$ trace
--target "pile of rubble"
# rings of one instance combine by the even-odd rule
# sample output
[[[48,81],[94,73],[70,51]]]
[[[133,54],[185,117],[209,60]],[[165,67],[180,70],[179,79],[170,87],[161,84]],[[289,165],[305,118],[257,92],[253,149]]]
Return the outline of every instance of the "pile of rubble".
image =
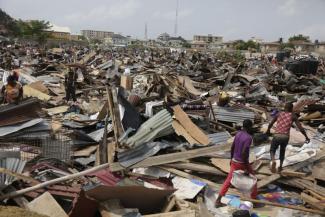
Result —
[[[37,46],[17,45],[2,45],[1,50],[0,86],[5,85],[10,74],[15,73],[23,87],[23,98],[18,103],[0,105],[1,205],[20,207],[47,216],[81,216],[85,217],[100,216],[146,216],[150,217],[177,216],[248,216],[243,210],[248,210],[252,216],[312,216],[323,215],[325,210],[325,175],[324,171],[325,141],[324,65],[322,59],[298,59],[272,64],[266,56],[261,59],[245,59],[230,53],[213,53],[150,48],[99,50],[94,51],[85,47],[68,47],[43,50]],[[250,199],[233,187],[222,200],[227,206],[218,208],[214,205],[218,192],[230,169],[230,150],[233,138],[246,118],[254,122],[254,143],[251,148],[250,161],[256,174],[259,193],[258,200]],[[282,108],[287,101],[295,102],[294,109],[311,139],[310,143],[304,145],[304,138],[295,128],[291,129],[291,134],[282,173],[272,173],[269,168],[271,138],[264,134],[274,112]],[[251,202],[267,204],[265,208],[253,209]]]

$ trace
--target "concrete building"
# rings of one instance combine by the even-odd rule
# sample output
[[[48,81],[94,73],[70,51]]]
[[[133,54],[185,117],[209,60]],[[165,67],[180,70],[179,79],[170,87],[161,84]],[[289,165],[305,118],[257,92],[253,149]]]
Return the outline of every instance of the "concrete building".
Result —
[[[55,39],[62,40],[70,40],[71,32],[69,27],[64,27],[58,26],[54,24],[51,24],[51,27],[45,32],[48,32],[50,35],[50,37]]]
[[[161,34],[157,37],[158,42],[159,41],[167,42],[169,40],[170,36],[168,33],[163,33]]]
[[[123,36],[120,34],[113,34],[109,36],[104,38],[104,43],[107,45],[113,46],[124,47],[130,44],[131,40],[131,39],[132,38]]]
[[[325,55],[325,41],[321,42],[315,42],[315,52],[319,53],[320,54]]]
[[[281,44],[278,42],[264,42],[260,43],[260,48],[262,53],[274,53],[280,51]]]
[[[167,42],[167,46],[177,48],[182,48],[187,41],[183,38],[180,36],[178,37],[170,37]]]
[[[239,40],[233,40],[235,41],[231,41],[223,42],[222,45],[222,49],[224,50],[231,51],[235,50],[235,46],[238,41]]]
[[[204,41],[192,41],[191,44],[191,48],[194,49],[201,50],[201,49],[203,50],[208,48],[208,43]]]
[[[193,37],[193,41],[203,42],[212,43],[222,43],[223,39],[223,37],[219,36],[214,36],[210,34],[208,35],[194,35]]]
[[[81,30],[81,34],[88,39],[93,39],[104,40],[106,38],[110,37],[115,33],[106,31],[89,30]]]
[[[193,40],[191,43],[191,48],[194,49],[210,49],[214,50],[217,49],[221,49],[222,47],[221,45],[223,41],[223,37],[219,36],[214,36],[210,34],[208,35],[195,35],[193,36]]]
[[[315,44],[311,42],[301,41],[302,40],[299,40],[295,41],[291,41],[290,43],[294,45],[294,48],[296,52],[300,52],[305,53],[314,52],[315,48]]]

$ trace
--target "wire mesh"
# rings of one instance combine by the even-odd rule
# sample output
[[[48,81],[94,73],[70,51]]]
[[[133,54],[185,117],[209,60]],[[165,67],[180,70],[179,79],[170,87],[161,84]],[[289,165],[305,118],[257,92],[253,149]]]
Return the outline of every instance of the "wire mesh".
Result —
[[[24,135],[13,138],[2,138],[0,141],[0,158],[12,156],[18,157],[23,160],[29,161],[37,157],[51,158],[55,158],[65,162],[70,162],[72,155],[72,142],[70,138],[66,136],[61,134],[57,134],[43,133],[37,135],[34,133],[25,133]]]

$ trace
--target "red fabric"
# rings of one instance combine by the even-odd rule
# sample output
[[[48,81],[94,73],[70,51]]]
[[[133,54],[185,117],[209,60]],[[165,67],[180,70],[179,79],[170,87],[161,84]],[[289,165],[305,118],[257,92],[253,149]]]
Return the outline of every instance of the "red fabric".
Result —
[[[280,112],[277,119],[276,133],[281,134],[288,134],[290,133],[290,129],[292,124],[292,113],[288,112]]]
[[[231,160],[231,165],[230,170],[226,179],[223,185],[220,190],[219,195],[224,197],[228,190],[231,185],[231,181],[233,174],[234,171],[237,170],[244,170],[245,172],[246,168],[248,171],[249,173],[254,174],[254,172],[249,164],[248,169],[245,164],[232,161]],[[257,196],[257,185],[255,185],[252,190],[251,197],[251,198],[255,199]]]

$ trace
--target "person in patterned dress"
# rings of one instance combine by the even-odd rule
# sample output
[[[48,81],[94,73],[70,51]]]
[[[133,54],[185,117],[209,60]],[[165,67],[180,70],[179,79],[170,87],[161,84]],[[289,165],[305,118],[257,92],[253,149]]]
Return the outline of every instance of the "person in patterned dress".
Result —
[[[297,127],[300,131],[305,137],[308,144],[310,140],[307,135],[306,132],[299,121],[297,116],[293,113],[293,104],[291,103],[286,103],[285,106],[284,111],[277,114],[276,115],[270,123],[267,130],[266,134],[270,135],[270,131],[275,122],[276,122],[275,134],[274,134],[270,149],[271,161],[271,170],[274,174],[276,172],[276,168],[275,155],[276,151],[280,145],[280,154],[279,158],[280,160],[280,164],[277,172],[281,172],[283,164],[285,157],[285,153],[286,147],[289,141],[290,134],[290,130],[291,128],[293,123],[295,123]]]

